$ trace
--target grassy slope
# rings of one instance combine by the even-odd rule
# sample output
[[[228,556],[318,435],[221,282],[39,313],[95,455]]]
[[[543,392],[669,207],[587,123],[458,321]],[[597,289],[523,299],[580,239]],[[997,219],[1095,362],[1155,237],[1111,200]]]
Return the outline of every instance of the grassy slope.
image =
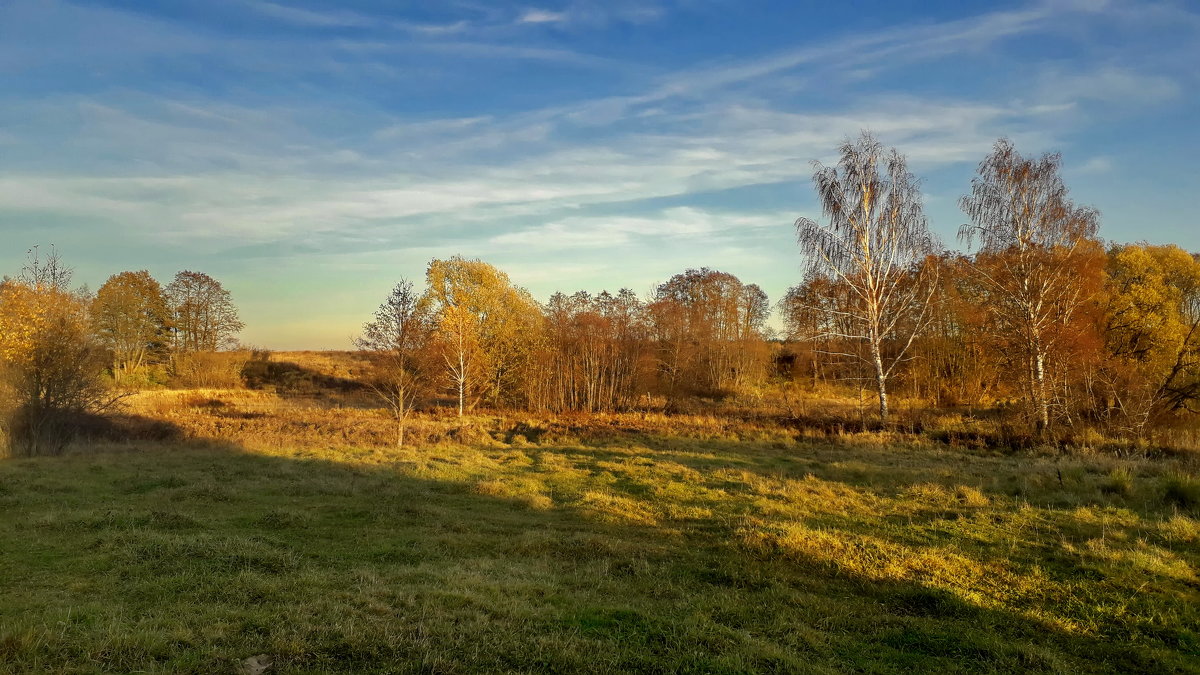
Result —
[[[1163,466],[1084,457],[992,456],[929,448],[796,440],[783,433],[759,435],[715,434],[705,439],[630,434],[604,442],[487,443],[408,450],[241,448],[212,445],[141,445],[48,458],[0,461],[0,672],[233,672],[238,660],[261,652],[275,657],[273,672],[500,672],[504,671],[885,672],[937,671],[1200,672],[1200,523],[1162,500]]]

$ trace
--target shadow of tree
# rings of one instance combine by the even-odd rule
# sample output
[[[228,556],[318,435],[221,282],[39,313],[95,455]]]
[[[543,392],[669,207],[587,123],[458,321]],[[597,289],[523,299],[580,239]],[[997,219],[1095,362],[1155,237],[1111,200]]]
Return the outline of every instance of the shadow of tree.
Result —
[[[361,382],[355,379],[330,375],[291,361],[280,361],[258,358],[247,361],[241,371],[241,377],[249,389],[263,389],[269,387],[281,395],[287,397],[310,397],[327,393],[344,394],[367,391],[367,387]]]

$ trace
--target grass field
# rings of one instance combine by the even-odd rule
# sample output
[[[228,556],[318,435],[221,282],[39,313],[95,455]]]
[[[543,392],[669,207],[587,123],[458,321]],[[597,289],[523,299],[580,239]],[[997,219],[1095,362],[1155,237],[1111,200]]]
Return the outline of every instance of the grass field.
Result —
[[[1200,484],[1195,456],[1126,460],[1106,455],[973,451],[868,434],[815,439],[783,428],[727,425],[703,419],[638,424],[636,417],[606,419],[601,433],[579,426],[482,420],[476,426],[507,431],[458,435],[403,449],[361,443],[349,433],[314,432],[297,412],[296,443],[253,429],[267,417],[200,402],[163,419],[225,439],[82,445],[65,457],[0,460],[0,672],[238,672],[243,658],[266,654],[273,673],[342,672],[1200,672]],[[349,411],[313,411],[315,427],[357,414]]]

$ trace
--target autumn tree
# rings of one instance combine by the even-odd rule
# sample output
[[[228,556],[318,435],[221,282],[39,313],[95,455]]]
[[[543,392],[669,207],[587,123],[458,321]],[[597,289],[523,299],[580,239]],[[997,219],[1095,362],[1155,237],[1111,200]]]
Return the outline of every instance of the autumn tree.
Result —
[[[493,403],[524,403],[524,389],[535,344],[541,334],[541,310],[528,292],[513,285],[506,274],[487,263],[456,256],[447,260],[432,260],[427,271],[427,299],[431,304],[436,330],[437,347],[456,396],[460,415],[478,399],[486,399]]]
[[[1197,412],[1196,404],[1200,399],[1200,259],[1176,246],[1127,245],[1112,248],[1108,257],[1103,333],[1106,358],[1097,371],[1102,393],[1098,412],[1102,418],[1114,421],[1136,435],[1141,435],[1151,423],[1164,414],[1185,410]]]
[[[947,252],[938,257],[938,285],[930,309],[928,325],[911,347],[912,360],[902,374],[898,384],[908,387],[912,395],[925,398],[938,406],[984,404],[1010,395],[1003,387],[1003,373],[1006,367],[1006,342],[998,336],[994,320],[985,308],[986,298],[980,293],[971,271],[971,260],[960,254]]]
[[[729,357],[733,366],[727,371],[736,390],[762,380],[766,375],[770,352],[766,341],[772,332],[765,327],[771,313],[771,307],[767,294],[756,284],[742,284],[736,304],[737,317],[732,337],[733,354]]]
[[[437,325],[438,348],[445,366],[445,371],[457,399],[458,416],[462,416],[469,402],[473,405],[473,400],[486,378],[485,357],[482,350],[477,320],[466,306],[453,304],[440,307],[437,316]]]
[[[362,334],[355,340],[355,345],[372,356],[372,371],[367,383],[392,412],[397,424],[397,447],[403,446],[406,421],[410,414],[431,391],[430,357],[429,352],[434,325],[429,305],[407,280],[400,280],[377,310],[372,320],[365,324]]]
[[[172,345],[175,353],[213,352],[236,344],[236,335],[244,326],[232,301],[230,293],[216,280],[207,274],[191,271],[180,271],[165,289],[167,304],[171,315]]]
[[[762,375],[767,356],[762,331],[770,310],[766,295],[756,284],[743,284],[735,275],[706,268],[686,270],[656,287],[653,301],[647,309],[658,345],[660,363],[667,390],[673,393],[696,393],[707,394],[738,389],[754,378]]]
[[[146,270],[135,272],[127,271],[112,276],[99,288],[91,306],[91,317],[96,334],[112,355],[112,376],[118,382],[138,371],[153,357],[165,349],[168,337],[168,313],[163,289]]]
[[[555,410],[585,410],[591,412],[600,407],[598,391],[604,387],[608,355],[607,350],[608,326],[592,309],[592,297],[588,292],[581,291],[569,296],[560,292],[551,296],[544,307],[545,325],[546,367],[534,376],[545,380],[545,400],[540,403]]]
[[[102,411],[114,401],[99,379],[103,369],[102,349],[93,336],[88,315],[88,299],[81,294],[68,291],[70,272],[54,256],[48,264],[31,251],[30,259],[19,279],[0,281],[0,422],[10,447],[28,454],[58,453],[73,436],[77,415]]]
[[[825,337],[863,346],[864,351],[852,350],[841,354],[863,361],[870,367],[878,397],[881,420],[887,421],[889,413],[887,382],[925,324],[928,305],[933,291],[936,268],[923,263],[937,248],[923,213],[918,180],[908,171],[905,158],[893,149],[886,149],[865,131],[856,142],[844,142],[837,167],[817,166],[812,180],[826,220],[825,224],[803,217],[795,222],[800,248],[809,260],[808,279],[825,277],[849,291],[839,296],[845,302],[813,304],[809,309],[827,316],[822,328]]]
[[[1059,175],[1060,155],[1050,153],[1035,159],[1021,156],[1010,141],[1001,138],[980,165],[969,194],[959,202],[973,222],[960,228],[959,238],[978,246],[971,269],[980,290],[980,302],[992,316],[996,328],[1019,354],[1021,379],[1030,411],[1039,432],[1048,429],[1051,421],[1050,361],[1071,344],[1070,329],[1077,312],[1098,290],[1104,264],[1095,262],[1101,251],[1095,237],[1098,227],[1098,213],[1093,209],[1074,205]]]
[[[533,376],[542,381],[543,405],[555,410],[582,410],[591,412],[625,409],[632,406],[643,377],[648,351],[643,303],[627,288],[614,295],[605,291],[595,296],[582,291],[569,296],[559,292],[552,296],[543,308],[545,319],[544,359],[540,360],[541,369]]]

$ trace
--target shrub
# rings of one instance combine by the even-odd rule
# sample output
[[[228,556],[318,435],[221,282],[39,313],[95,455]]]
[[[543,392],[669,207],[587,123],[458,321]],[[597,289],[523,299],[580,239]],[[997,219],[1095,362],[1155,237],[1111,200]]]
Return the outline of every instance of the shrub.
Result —
[[[0,286],[0,322],[6,334],[0,348],[0,425],[10,453],[24,455],[57,454],[79,433],[79,420],[109,407],[115,400],[103,382],[106,355],[91,333],[84,298],[54,287],[28,286],[14,282],[6,282]]]
[[[174,360],[174,372],[173,385],[188,388],[202,388],[225,389],[241,388],[243,384],[242,372],[250,358],[250,353],[245,351],[231,351],[229,352],[198,352],[178,354]]]

